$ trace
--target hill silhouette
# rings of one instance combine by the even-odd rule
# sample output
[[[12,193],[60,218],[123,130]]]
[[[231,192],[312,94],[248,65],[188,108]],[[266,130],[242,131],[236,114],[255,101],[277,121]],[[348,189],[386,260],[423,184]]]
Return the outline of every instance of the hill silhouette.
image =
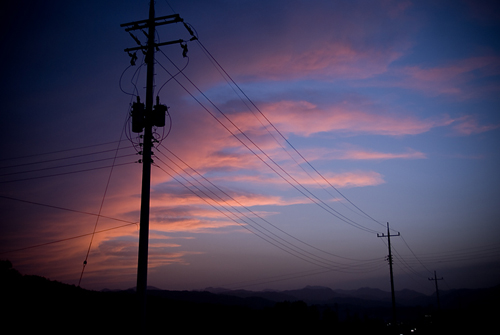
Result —
[[[479,332],[493,329],[499,309],[500,286],[481,290],[458,290],[441,292],[441,312],[435,308],[435,297],[408,290],[398,291],[398,319],[403,322],[397,329],[386,326],[391,314],[390,293],[370,288],[361,288],[357,290],[333,290],[329,288],[309,286],[299,290],[254,292],[242,290],[230,290],[209,288],[204,291],[170,291],[153,288],[148,290],[148,331],[152,334],[168,333],[175,329],[182,329],[182,333],[231,334],[279,334],[289,332],[348,334],[359,334],[368,333],[389,334],[397,330],[398,334],[410,334],[415,327],[420,334],[434,334],[460,332]],[[14,333],[30,333],[46,331],[52,334],[93,332],[104,333],[137,334],[137,322],[136,296],[134,290],[116,291],[93,291],[32,275],[23,275],[13,268],[9,261],[0,261],[0,294],[2,305],[2,319],[4,327],[13,327]]]

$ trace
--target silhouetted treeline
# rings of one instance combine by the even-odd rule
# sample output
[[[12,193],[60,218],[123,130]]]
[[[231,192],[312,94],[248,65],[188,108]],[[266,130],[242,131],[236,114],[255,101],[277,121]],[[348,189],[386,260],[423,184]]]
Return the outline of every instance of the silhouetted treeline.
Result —
[[[477,333],[493,329],[499,311],[498,302],[500,287],[487,290],[464,290],[458,294],[443,294],[442,298],[445,306],[440,312],[433,306],[398,307],[398,313],[405,322],[397,328],[387,326],[387,315],[391,315],[389,306],[371,304],[364,307],[348,304],[329,303],[309,305],[302,301],[287,301],[277,302],[251,296],[244,298],[207,292],[151,290],[148,296],[148,332],[152,334],[182,333],[225,334],[273,334],[296,333],[319,334],[365,334],[369,333],[386,334],[412,334],[411,329],[416,329],[415,334]],[[102,334],[138,334],[138,317],[135,293],[131,290],[115,292],[100,292],[87,290],[36,276],[22,275],[14,269],[9,261],[0,261],[0,299],[2,306],[2,328],[7,329],[14,327],[11,333],[27,334],[45,332],[53,334],[95,333]]]

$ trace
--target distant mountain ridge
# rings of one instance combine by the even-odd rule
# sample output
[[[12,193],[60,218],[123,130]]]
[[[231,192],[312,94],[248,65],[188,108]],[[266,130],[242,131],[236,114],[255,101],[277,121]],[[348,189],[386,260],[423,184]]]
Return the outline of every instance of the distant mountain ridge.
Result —
[[[244,324],[248,333],[262,333],[262,328],[274,333],[290,332],[300,330],[309,333],[387,333],[386,321],[391,319],[391,304],[389,292],[366,287],[355,290],[333,290],[326,287],[308,286],[298,290],[274,291],[267,290],[259,292],[210,288],[200,291],[171,291],[148,287],[148,316],[152,335],[164,331],[166,316],[195,332],[200,323],[208,333],[235,334],[234,324]],[[92,291],[33,275],[22,275],[13,268],[10,262],[0,261],[0,299],[4,312],[4,320],[18,326],[18,333],[33,333],[48,329],[51,334],[68,334],[67,324],[78,325],[80,331],[91,332],[98,328],[104,333],[138,334],[137,302],[134,290],[108,290],[104,292]],[[484,333],[495,324],[499,312],[500,286],[491,288],[441,291],[442,323],[434,325],[428,317],[436,313],[436,297],[409,290],[396,291],[398,321],[434,330],[431,334],[444,333],[460,333],[468,329],[468,333]],[[91,311],[93,317],[81,319]]]
[[[241,298],[258,297],[270,300],[275,302],[286,301],[303,301],[309,304],[342,303],[378,302],[381,305],[386,305],[391,302],[391,293],[383,290],[373,288],[365,287],[353,290],[332,289],[327,287],[317,286],[307,286],[301,289],[278,291],[274,291],[266,290],[262,291],[232,290],[209,287],[204,290],[214,294],[235,296]],[[429,296],[413,290],[406,289],[394,292],[397,298],[397,304],[410,306],[414,305],[431,304],[437,299],[433,296]]]

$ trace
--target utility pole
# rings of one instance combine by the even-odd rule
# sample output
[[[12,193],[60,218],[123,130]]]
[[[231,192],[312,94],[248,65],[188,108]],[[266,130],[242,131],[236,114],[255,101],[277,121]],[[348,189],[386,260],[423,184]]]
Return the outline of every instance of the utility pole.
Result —
[[[167,107],[159,103],[159,97],[154,107],[154,74],[155,52],[160,46],[179,43],[184,51],[183,56],[188,51],[183,39],[155,44],[155,27],[160,25],[183,22],[178,14],[155,18],[154,0],[150,0],[149,19],[121,24],[139,46],[125,49],[132,58],[130,63],[134,66],[137,56],[131,52],[141,50],[145,55],[145,61],[147,65],[146,90],[146,105],[142,104],[138,95],[137,102],[133,104],[131,113],[132,119],[132,131],[138,133],[144,131],[142,149],[142,162],[143,166],[142,173],[141,202],[137,279],[137,292],[141,317],[142,333],[146,333],[146,300],[148,265],[149,231],[150,201],[151,172],[153,137],[153,126],[161,127],[165,126],[165,114]],[[138,38],[130,32],[136,30],[141,30],[147,37],[147,45],[143,46]],[[191,29],[184,23],[186,28],[192,36],[191,41],[195,39]],[[148,29],[147,34],[143,29]]]
[[[377,234],[377,237],[387,237],[388,241],[388,251],[389,253],[387,259],[389,264],[390,272],[391,291],[392,305],[392,314],[393,324],[395,327],[397,318],[396,317],[395,291],[394,290],[393,268],[392,265],[393,265],[393,261],[391,248],[391,244],[390,237],[393,236],[400,236],[400,235],[399,231],[396,235],[391,235],[390,232],[389,224],[387,221],[387,234],[386,236],[383,232],[382,234]]]
[[[439,291],[438,286],[438,280],[443,280],[443,277],[439,278],[437,278],[436,271],[434,271],[434,278],[428,278],[429,281],[434,280],[435,282],[436,295],[437,299],[437,303],[438,311],[439,311],[441,306],[440,305]]]
[[[148,36],[146,56],[145,61],[147,65],[146,94],[146,107],[144,117],[144,128],[142,166],[143,164],[142,175],[141,202],[139,239],[138,259],[137,282],[137,293],[139,297],[142,313],[141,315],[143,327],[145,326],[146,312],[146,301],[147,281],[148,259],[149,234],[150,196],[151,170],[151,164],[152,130],[151,120],[153,97],[154,71],[154,46],[155,26],[154,21],[155,13],[153,0],[150,4],[148,26]]]

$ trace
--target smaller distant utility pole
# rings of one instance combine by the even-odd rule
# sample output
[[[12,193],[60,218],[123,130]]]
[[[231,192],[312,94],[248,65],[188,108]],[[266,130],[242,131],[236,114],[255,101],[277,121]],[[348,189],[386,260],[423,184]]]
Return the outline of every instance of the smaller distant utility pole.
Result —
[[[392,303],[392,314],[393,324],[396,325],[396,315],[395,294],[394,288],[393,269],[393,262],[390,237],[393,236],[400,236],[400,234],[398,231],[397,235],[391,235],[390,232],[389,224],[387,221],[387,234],[386,236],[383,232],[382,234],[377,234],[377,237],[387,237],[388,241],[388,249],[389,253],[387,259],[389,264],[390,270],[391,291]]]
[[[440,309],[440,300],[439,295],[438,282],[436,281],[441,280],[443,280],[443,277],[439,278],[437,278],[436,271],[434,271],[434,278],[428,278],[429,281],[434,280],[435,282],[436,293],[437,301],[437,305],[439,311]]]

